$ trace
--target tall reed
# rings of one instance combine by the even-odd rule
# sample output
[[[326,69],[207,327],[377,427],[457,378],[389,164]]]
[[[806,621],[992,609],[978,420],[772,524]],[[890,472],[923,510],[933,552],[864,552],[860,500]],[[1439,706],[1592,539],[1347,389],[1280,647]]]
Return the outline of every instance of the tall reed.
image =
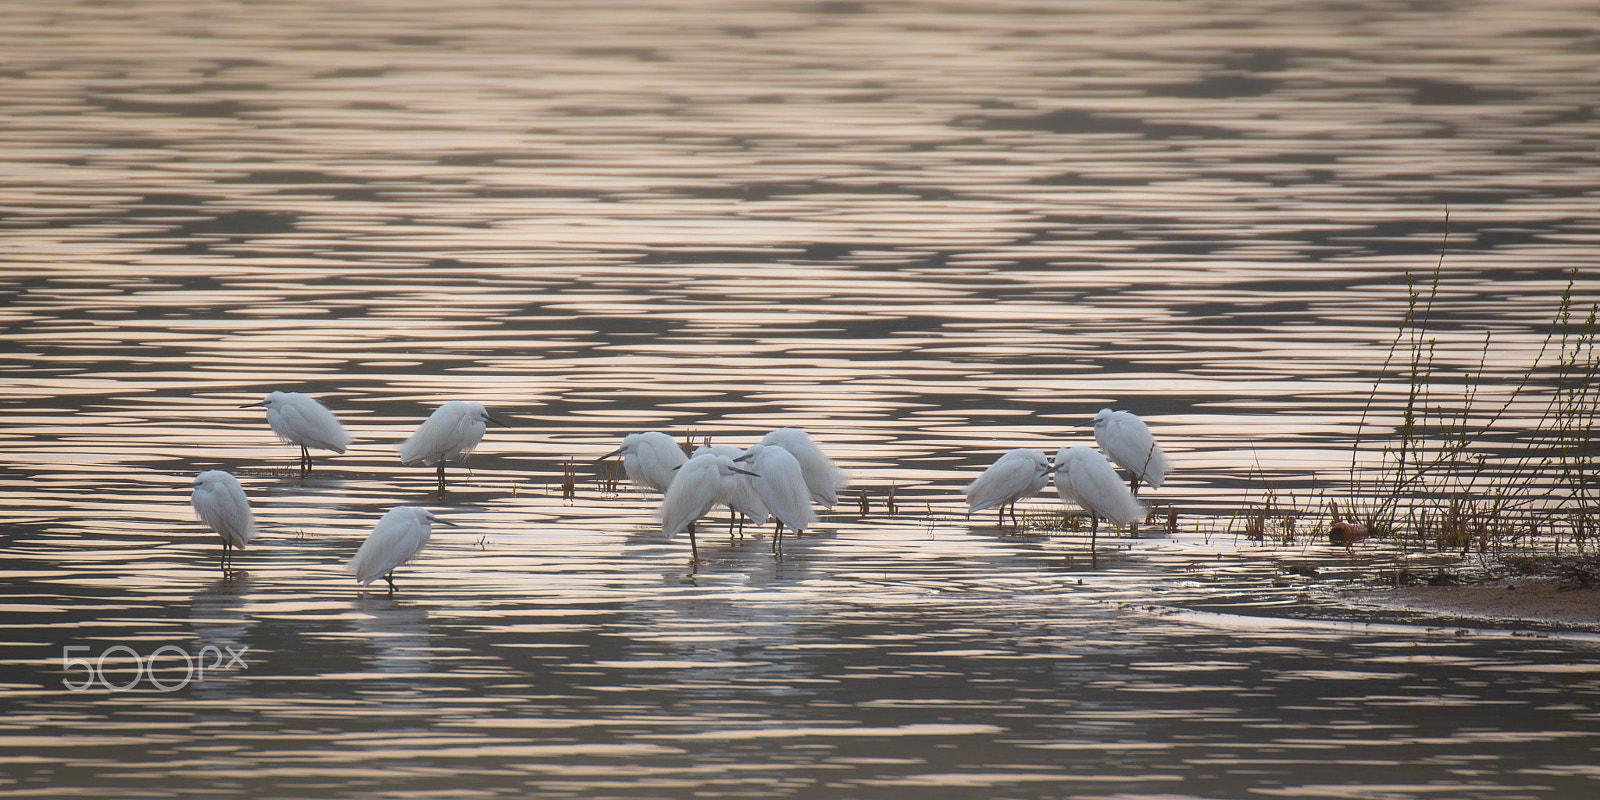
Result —
[[[1493,548],[1567,534],[1581,549],[1599,517],[1595,433],[1600,411],[1600,355],[1596,349],[1596,303],[1583,308],[1574,290],[1582,286],[1577,268],[1570,272],[1538,349],[1519,371],[1511,371],[1490,356],[1497,343],[1492,332],[1484,330],[1476,362],[1441,356],[1441,334],[1434,317],[1441,290],[1450,227],[1446,210],[1444,242],[1430,276],[1407,275],[1407,307],[1361,415],[1352,454],[1348,509],[1376,532],[1427,547]],[[1379,391],[1399,379],[1405,391],[1395,407],[1385,407]],[[1362,455],[1377,449],[1377,470],[1361,467]]]

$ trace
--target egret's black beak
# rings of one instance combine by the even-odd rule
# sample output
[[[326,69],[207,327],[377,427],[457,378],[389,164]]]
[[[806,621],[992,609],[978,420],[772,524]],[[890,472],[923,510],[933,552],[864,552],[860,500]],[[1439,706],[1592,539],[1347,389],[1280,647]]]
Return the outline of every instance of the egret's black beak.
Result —
[[[509,424],[485,413],[485,421],[504,427],[511,427]]]
[[[738,467],[731,467],[732,471],[738,473],[748,475],[754,477],[762,477],[757,473],[753,472],[737,468]]]
[[[623,447],[606,454],[596,460],[596,463],[614,457],[625,454],[627,447]]]
[[[263,400],[258,402],[238,407],[242,409],[260,407],[265,407],[267,402]]]
[[[756,454],[752,453],[745,453],[731,460],[735,462],[743,462],[752,458]]]
[[[432,521],[436,523],[452,527],[461,527],[460,525],[451,521],[444,519],[445,518],[434,517]]]

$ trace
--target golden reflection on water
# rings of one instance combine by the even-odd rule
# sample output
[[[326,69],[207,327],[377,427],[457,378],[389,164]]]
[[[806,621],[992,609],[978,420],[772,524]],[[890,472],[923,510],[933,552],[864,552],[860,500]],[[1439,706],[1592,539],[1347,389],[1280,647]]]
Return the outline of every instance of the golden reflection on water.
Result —
[[[1499,403],[1538,349],[1570,269],[1580,306],[1595,301],[1596,21],[1580,3],[1294,4],[454,3],[90,3],[14,1],[0,35],[9,70],[0,86],[0,337],[5,341],[0,486],[2,797],[94,793],[270,795],[851,796],[910,785],[954,796],[1337,794],[1572,797],[1590,789],[1596,685],[1584,637],[1537,641],[1450,632],[1335,604],[1332,592],[1394,567],[1396,553],[1242,540],[1234,515],[1272,491],[1309,504],[1373,459],[1350,444],[1394,424],[1405,381],[1377,374],[1408,303],[1403,272],[1431,273],[1451,216],[1433,332],[1441,364],[1486,369],[1482,403]],[[653,498],[600,487],[595,460],[628,432],[653,428],[741,446],[781,424],[805,426],[854,478],[837,509],[775,560],[766,531],[729,536],[720,517],[699,536],[704,565],[656,530]],[[1148,418],[1179,468],[1151,500],[1183,517],[1179,536],[1101,537],[1099,569],[1087,569],[1085,532],[1017,536],[965,512],[956,489],[1006,449],[1089,441],[1092,413],[1114,404]],[[247,669],[217,672],[175,694],[65,691],[60,647],[123,643],[145,656],[161,645],[250,645]],[[475,399],[516,424],[491,430],[441,499],[427,469],[400,466],[395,448],[437,403]],[[342,566],[385,509],[427,504],[452,521],[399,576],[399,596],[355,592]],[[311,392],[339,413],[356,441],[305,477],[250,404],[275,388]],[[186,502],[192,474],[216,466],[238,474],[265,530],[228,580]],[[1502,421],[1507,449],[1532,447],[1517,437],[1535,402]],[[1319,583],[1277,569],[1286,559],[1317,563]],[[134,678],[134,659],[120,650],[111,677]],[[579,477],[575,499],[558,492],[566,463]],[[1058,508],[1051,491],[1024,510]]]

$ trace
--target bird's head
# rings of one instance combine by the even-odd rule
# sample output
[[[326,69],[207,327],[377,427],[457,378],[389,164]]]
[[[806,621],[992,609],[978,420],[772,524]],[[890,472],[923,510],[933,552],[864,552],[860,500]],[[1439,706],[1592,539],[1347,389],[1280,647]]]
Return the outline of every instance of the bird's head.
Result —
[[[453,527],[460,527],[460,525],[449,520],[440,517],[430,510],[419,508],[420,516],[430,524],[435,523]]]
[[[257,402],[240,407],[243,408],[254,408],[261,407],[272,408],[286,397],[286,393],[279,391],[272,391],[265,396],[265,398]]]
[[[491,415],[481,403],[470,403],[469,406],[475,417],[486,424],[492,424],[510,428],[509,424]]]
[[[200,473],[193,478],[191,486],[196,489],[205,488],[225,480],[230,475],[226,471],[220,470],[209,470]]]

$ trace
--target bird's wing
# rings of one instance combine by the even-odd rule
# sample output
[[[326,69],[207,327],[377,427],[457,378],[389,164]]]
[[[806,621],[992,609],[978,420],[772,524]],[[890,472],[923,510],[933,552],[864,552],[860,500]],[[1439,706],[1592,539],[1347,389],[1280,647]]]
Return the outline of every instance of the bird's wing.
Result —
[[[484,423],[480,420],[469,415],[462,415],[451,420],[445,440],[448,444],[447,456],[463,456],[472,453],[481,441],[484,431]]]
[[[413,435],[402,446],[402,462],[409,465],[418,462],[430,466],[453,457],[470,453],[476,446],[473,433],[475,419],[465,414],[441,414],[437,411],[426,419]],[[481,431],[477,431],[477,438],[481,438]]]
[[[1143,509],[1122,479],[1109,464],[1102,460],[1085,459],[1072,466],[1069,480],[1080,504],[1093,513],[1120,526],[1138,521],[1143,515]]]
[[[298,402],[291,403],[285,410],[285,418],[292,424],[293,428],[305,443],[310,446],[339,453],[344,453],[348,445],[348,436],[335,416],[324,406],[312,398],[302,396]]]
[[[1013,457],[1003,457],[992,464],[969,488],[968,499],[970,511],[979,511],[1029,496],[1038,491],[1028,492],[1039,470],[1030,460]]]
[[[788,452],[779,448],[764,452],[760,465],[755,470],[761,477],[753,479],[757,492],[771,514],[790,528],[800,533],[816,524],[816,518],[807,487],[798,463]]]
[[[667,490],[656,515],[662,522],[663,532],[669,537],[683,530],[705,513],[715,504],[720,478],[715,460],[709,457],[689,459],[683,466]]]
[[[1116,451],[1115,460],[1125,468],[1137,474],[1153,487],[1159,488],[1168,470],[1167,459],[1145,423],[1136,416],[1128,414],[1113,417],[1111,425]]]
[[[197,512],[203,521],[232,545],[242,548],[255,536],[257,531],[248,501],[241,487],[234,483],[217,482],[206,489],[194,495],[194,505]]]
[[[644,442],[632,456],[633,464],[624,463],[629,467],[629,477],[636,482],[663,492],[673,481],[676,475],[673,468],[682,465],[686,460],[679,447],[654,440]]]

